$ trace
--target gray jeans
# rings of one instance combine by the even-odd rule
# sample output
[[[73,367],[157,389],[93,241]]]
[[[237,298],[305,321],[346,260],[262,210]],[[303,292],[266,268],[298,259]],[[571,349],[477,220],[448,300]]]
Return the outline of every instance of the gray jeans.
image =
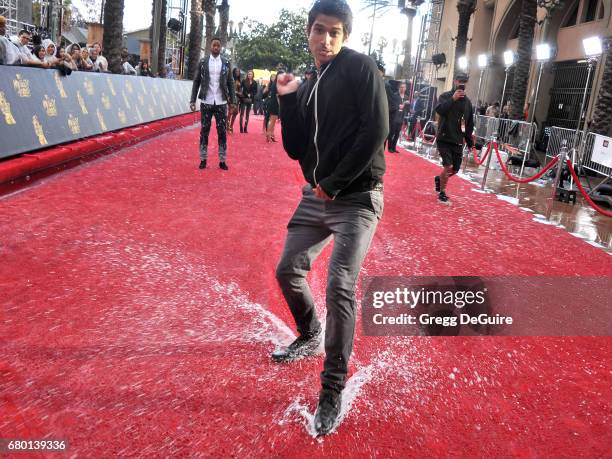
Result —
[[[383,211],[383,187],[374,191],[359,192],[340,197],[332,201],[325,201],[315,196],[311,186],[307,184],[303,190],[303,197],[288,225],[288,233],[283,253],[277,269],[276,276],[295,321],[300,335],[319,329],[320,325],[311,292],[306,281],[306,277],[314,260],[334,236],[334,245],[329,264],[326,297],[327,314],[326,319],[325,349],[326,355],[321,380],[323,386],[339,391],[344,388],[353,343],[356,317],[356,307],[355,292],[358,275]]]

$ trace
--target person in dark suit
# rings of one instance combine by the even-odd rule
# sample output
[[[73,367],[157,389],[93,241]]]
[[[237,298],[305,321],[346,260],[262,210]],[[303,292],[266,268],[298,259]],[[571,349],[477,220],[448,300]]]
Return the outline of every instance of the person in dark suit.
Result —
[[[198,96],[201,100],[201,107],[200,160],[199,168],[203,169],[207,167],[208,147],[208,137],[210,132],[212,117],[215,117],[218,137],[220,168],[224,170],[229,170],[226,163],[227,149],[227,105],[236,106],[236,97],[230,62],[226,59],[220,56],[221,48],[221,40],[216,37],[211,40],[210,54],[201,60],[199,64],[199,69],[194,80],[190,103],[191,110],[195,111],[196,107],[195,103]]]

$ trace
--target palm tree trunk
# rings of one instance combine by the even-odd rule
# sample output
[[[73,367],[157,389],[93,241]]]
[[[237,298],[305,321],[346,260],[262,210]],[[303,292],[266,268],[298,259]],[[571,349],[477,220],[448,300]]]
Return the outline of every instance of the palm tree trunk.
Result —
[[[230,7],[227,0],[223,0],[219,7],[220,23],[220,28],[219,37],[221,40],[222,47],[226,46],[228,39],[229,10]]]
[[[205,29],[206,43],[206,47],[207,53],[210,49],[211,41],[214,36],[215,30],[215,22],[216,4],[216,0],[204,0],[203,5],[205,17]]]
[[[416,14],[416,9],[411,8],[407,8],[406,12],[408,23],[407,30],[407,34],[405,42],[404,52],[404,56],[402,68],[402,75],[401,75],[403,79],[410,79],[412,72],[411,64],[412,60],[412,46],[413,24],[413,20]]]
[[[593,115],[593,121],[591,127],[591,131],[603,135],[608,135],[612,126],[612,39],[608,38],[607,43],[607,52],[605,56],[604,68],[600,87]]]
[[[469,26],[471,17],[475,10],[476,0],[459,0],[457,4],[457,9],[459,14],[459,18],[457,31],[455,55],[455,74],[458,70],[457,60],[466,54]]]
[[[156,11],[155,4],[155,0],[152,0],[152,22],[149,30],[149,34],[151,45],[151,58],[154,50],[153,39],[153,22],[158,13],[160,17],[160,33],[158,47],[158,68],[156,69],[152,68],[153,73],[162,77],[166,77],[165,64],[166,36],[167,34],[167,0],[161,0],[160,11],[159,13]]]
[[[201,52],[203,29],[203,12],[201,0],[192,0],[191,21],[191,27],[189,37],[189,44],[188,67],[187,75],[188,79],[194,79],[196,70],[197,70],[200,58]]]
[[[109,70],[113,73],[121,73],[122,69],[121,64],[121,52],[123,37],[123,26],[124,0],[106,0],[104,12],[104,27],[103,48],[109,64]]]
[[[526,97],[532,57],[532,50],[537,12],[537,0],[522,0],[521,12],[519,28],[518,56],[514,74],[513,87],[511,100],[512,102],[512,111],[510,115],[512,119],[523,119],[524,107]]]

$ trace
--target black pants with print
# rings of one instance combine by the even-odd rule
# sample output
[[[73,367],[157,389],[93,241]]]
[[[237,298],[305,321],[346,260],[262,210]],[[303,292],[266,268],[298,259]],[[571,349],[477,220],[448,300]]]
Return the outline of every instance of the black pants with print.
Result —
[[[208,156],[208,139],[211,127],[212,117],[214,116],[217,130],[219,150],[219,158],[220,162],[225,162],[227,153],[227,104],[217,105],[210,105],[201,103],[201,120],[200,143],[200,160],[206,160]]]

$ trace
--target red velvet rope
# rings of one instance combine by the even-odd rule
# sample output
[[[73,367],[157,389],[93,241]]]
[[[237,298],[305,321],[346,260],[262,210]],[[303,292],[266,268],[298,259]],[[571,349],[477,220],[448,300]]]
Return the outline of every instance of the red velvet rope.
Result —
[[[578,188],[586,201],[599,213],[608,217],[612,217],[612,212],[607,211],[598,206],[585,191],[572,165],[571,160],[567,159],[566,162],[568,166],[570,172]]]
[[[537,179],[541,177],[556,164],[559,158],[557,156],[538,173],[532,177],[528,177],[524,179],[518,179],[511,175],[503,161],[500,154],[496,143],[494,146],[497,157],[503,171],[506,176],[512,181],[519,183],[528,183]]]
[[[475,161],[479,166],[482,165],[490,152],[491,148],[491,142],[489,142],[487,146],[487,149],[485,153],[481,159],[478,158],[475,147],[472,148],[473,155]]]

